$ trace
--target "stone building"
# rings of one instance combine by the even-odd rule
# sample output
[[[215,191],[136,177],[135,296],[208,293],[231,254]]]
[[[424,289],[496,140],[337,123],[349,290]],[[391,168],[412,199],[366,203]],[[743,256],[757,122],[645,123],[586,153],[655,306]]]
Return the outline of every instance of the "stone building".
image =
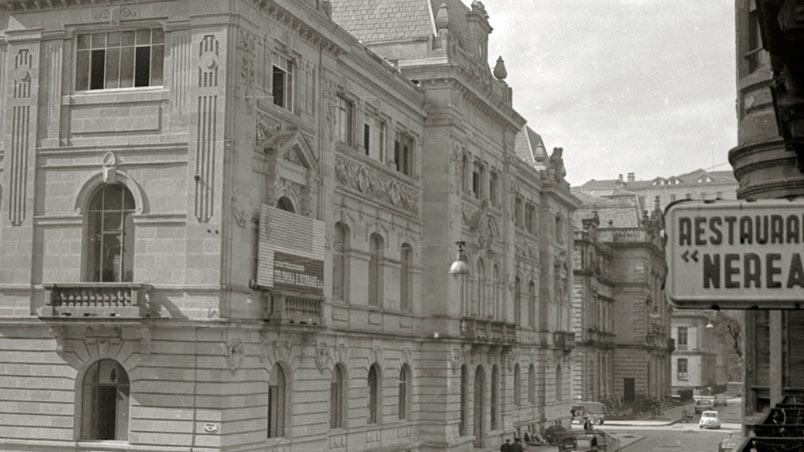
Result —
[[[801,92],[804,75],[801,70],[802,48],[796,34],[801,20],[792,12],[801,7],[799,2],[752,0],[736,0],[736,33],[738,145],[729,151],[729,159],[740,185],[738,199],[801,198],[804,194],[804,153],[802,149],[801,108],[804,103]],[[748,428],[760,420],[770,407],[780,403],[787,394],[800,394],[804,372],[802,361],[794,358],[804,353],[804,314],[800,309],[782,310],[745,310],[744,391],[744,422]],[[786,447],[801,448],[801,442],[793,439]],[[750,444],[744,450],[754,446]]]
[[[719,347],[714,333],[710,318],[699,311],[675,310],[672,316],[672,328],[671,335],[675,343],[675,350],[672,356],[672,388],[675,393],[681,390],[698,390],[709,387],[726,384],[725,375],[721,370],[719,373],[718,358]]]
[[[736,199],[738,184],[731,171],[707,171],[703,169],[698,169],[687,173],[666,177],[658,176],[649,180],[637,180],[635,173],[628,173],[626,180],[621,173],[617,179],[597,180],[591,180],[573,189],[598,196],[609,196],[619,191],[631,192],[638,196],[643,206],[651,205],[658,199],[660,209],[664,210],[669,203],[681,199],[708,200],[721,199],[725,200]]]
[[[300,0],[45,2],[2,0],[0,47],[0,169],[0,368],[6,384],[0,395],[0,450],[146,450],[153,451],[464,450],[498,447],[503,436],[568,421],[571,363],[572,211],[579,205],[566,183],[561,148],[548,155],[515,109],[501,58],[492,71],[488,64],[489,17],[481,2],[381,2],[367,14],[350,14],[359,1]],[[471,275],[448,274],[460,241]]]
[[[670,332],[671,307],[664,297],[663,282],[667,271],[660,231],[663,226],[663,215],[657,204],[649,216],[646,210],[640,215],[641,202],[635,194],[619,193],[607,198],[576,192],[583,206],[575,212],[575,231],[573,315],[577,346],[573,353],[573,398],[587,400],[601,398],[605,401],[626,402],[644,398],[663,399],[671,393],[670,358],[673,348]]]

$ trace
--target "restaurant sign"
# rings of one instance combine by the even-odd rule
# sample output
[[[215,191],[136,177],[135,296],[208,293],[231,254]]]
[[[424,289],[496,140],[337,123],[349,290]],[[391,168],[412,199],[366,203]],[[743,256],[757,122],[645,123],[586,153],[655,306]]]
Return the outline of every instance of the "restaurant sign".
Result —
[[[670,205],[665,214],[667,242],[666,255],[668,266],[667,296],[677,306],[683,308],[710,308],[714,306],[726,309],[786,309],[797,308],[804,303],[804,199],[790,201],[784,200],[698,202],[686,201]]]
[[[261,211],[259,229],[259,241],[257,286],[270,289],[284,289],[321,295],[324,287],[325,226],[323,222],[263,204]]]

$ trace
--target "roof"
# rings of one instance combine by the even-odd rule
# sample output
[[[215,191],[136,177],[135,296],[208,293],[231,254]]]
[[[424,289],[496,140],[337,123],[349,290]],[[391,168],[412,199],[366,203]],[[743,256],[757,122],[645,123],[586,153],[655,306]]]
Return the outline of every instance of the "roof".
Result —
[[[527,126],[525,126],[516,134],[515,149],[516,155],[522,160],[538,169],[545,169],[548,157],[543,140],[540,135]]]
[[[579,199],[582,204],[580,208],[576,210],[573,216],[573,222],[577,228],[582,228],[582,219],[592,217],[596,212],[599,219],[599,228],[639,227],[641,218],[640,210],[637,197],[632,193],[615,198],[606,198],[579,191],[573,193],[575,197]]]
[[[676,186],[699,186],[698,179],[702,176],[707,175],[713,180],[708,183],[720,183],[738,185],[732,171],[707,171],[700,168],[687,173],[665,177],[660,175],[649,180],[639,180],[630,182],[613,179],[598,180],[592,179],[581,185],[579,188],[585,191],[594,191],[598,193],[604,190],[612,190],[618,187],[631,191],[645,189],[653,187],[653,182],[659,179],[665,180],[678,179],[680,183]]]
[[[433,36],[435,32],[435,26],[433,18],[434,10],[429,0],[332,0],[332,19],[364,43],[400,40]]]

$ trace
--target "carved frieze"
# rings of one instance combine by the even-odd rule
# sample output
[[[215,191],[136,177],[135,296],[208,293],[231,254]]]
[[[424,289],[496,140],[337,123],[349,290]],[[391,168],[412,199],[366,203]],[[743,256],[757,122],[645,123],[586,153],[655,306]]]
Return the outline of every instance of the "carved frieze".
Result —
[[[225,355],[228,366],[234,375],[238,372],[242,364],[245,354],[245,346],[240,339],[235,339],[227,342],[225,345]]]
[[[414,214],[418,214],[418,207],[419,191],[412,188],[390,177],[384,175],[376,170],[341,157],[337,157],[335,167],[336,176],[339,183],[363,193],[377,200],[405,210]]]
[[[246,29],[242,28],[239,30],[237,48],[240,61],[240,68],[238,80],[238,84],[243,87],[243,95],[247,103],[251,102],[250,94],[254,87],[256,70],[255,69],[256,41],[256,36]]]
[[[256,135],[256,143],[261,143],[279,133],[282,127],[281,123],[273,120],[267,115],[257,112]]]

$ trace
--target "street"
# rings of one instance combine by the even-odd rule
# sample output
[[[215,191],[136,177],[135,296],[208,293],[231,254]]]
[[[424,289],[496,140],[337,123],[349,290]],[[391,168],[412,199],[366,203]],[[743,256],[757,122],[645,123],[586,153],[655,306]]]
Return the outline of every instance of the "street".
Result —
[[[729,399],[726,407],[717,407],[722,425],[721,429],[703,430],[698,428],[699,415],[694,416],[693,421],[688,423],[677,423],[663,426],[655,425],[606,425],[595,427],[604,430],[620,439],[623,446],[623,452],[717,452],[719,440],[729,437],[733,433],[739,435],[741,428],[741,398]]]

